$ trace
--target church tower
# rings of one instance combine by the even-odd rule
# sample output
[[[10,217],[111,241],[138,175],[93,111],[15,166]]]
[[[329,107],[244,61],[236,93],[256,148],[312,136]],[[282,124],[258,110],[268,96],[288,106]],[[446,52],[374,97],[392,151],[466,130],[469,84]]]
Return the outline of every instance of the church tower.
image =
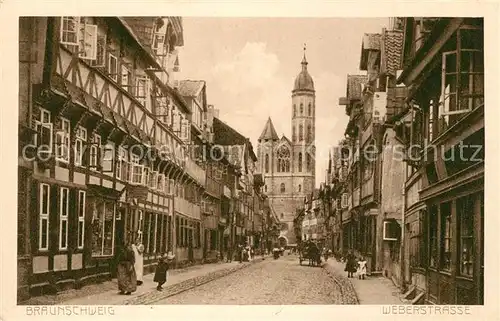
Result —
[[[304,53],[301,70],[295,80],[292,92],[292,115],[291,119],[292,131],[291,139],[285,136],[279,137],[269,117],[258,140],[257,154],[259,159],[257,169],[263,176],[264,184],[264,193],[268,196],[272,210],[278,217],[280,221],[280,235],[278,239],[280,247],[293,246],[297,244],[293,222],[298,209],[303,207],[304,198],[315,190],[315,91],[313,81],[307,70],[307,62],[304,49]]]
[[[301,191],[305,195],[312,193],[315,186],[315,113],[316,106],[315,103],[315,92],[313,79],[308,72],[307,67],[308,63],[306,57],[304,47],[304,55],[301,63],[302,67],[300,72],[296,78],[292,92],[292,137],[294,161],[294,183],[296,191]]]

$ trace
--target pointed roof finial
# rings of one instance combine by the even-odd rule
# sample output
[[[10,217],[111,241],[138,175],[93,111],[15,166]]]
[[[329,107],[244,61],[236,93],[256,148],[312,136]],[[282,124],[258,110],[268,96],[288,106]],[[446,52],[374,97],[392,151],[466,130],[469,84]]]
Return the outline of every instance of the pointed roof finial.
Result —
[[[306,59],[306,43],[304,43],[303,51],[304,51],[303,55],[303,59],[301,63],[302,64],[302,68],[303,70],[307,69],[307,65],[308,63]]]

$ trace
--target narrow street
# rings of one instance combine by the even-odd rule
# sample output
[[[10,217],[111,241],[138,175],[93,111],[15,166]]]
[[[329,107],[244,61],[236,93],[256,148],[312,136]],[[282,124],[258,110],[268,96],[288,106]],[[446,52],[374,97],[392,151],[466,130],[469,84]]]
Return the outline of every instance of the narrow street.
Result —
[[[155,303],[159,305],[166,304],[207,304],[222,305],[226,304],[237,305],[255,304],[260,305],[303,304],[340,304],[340,292],[336,284],[323,268],[318,267],[300,266],[296,255],[286,255],[276,260],[269,258],[262,262],[243,269],[227,276]]]

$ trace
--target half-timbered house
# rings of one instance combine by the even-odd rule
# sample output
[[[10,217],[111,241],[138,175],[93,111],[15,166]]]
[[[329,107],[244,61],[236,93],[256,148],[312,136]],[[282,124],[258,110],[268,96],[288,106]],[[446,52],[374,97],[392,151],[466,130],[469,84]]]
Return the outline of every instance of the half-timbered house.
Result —
[[[190,139],[189,107],[176,90],[175,72],[178,67],[175,47],[183,44],[182,19],[174,17],[135,18],[105,17],[42,17],[20,19],[20,94],[19,215],[19,296],[57,291],[69,287],[77,287],[98,279],[109,278],[113,272],[113,259],[119,247],[140,237],[145,246],[146,270],[160,253],[175,250],[180,243],[181,230],[174,213],[184,213],[192,217],[194,223],[186,224],[195,230],[200,217],[195,201],[186,201],[186,190],[204,186],[204,171],[188,157],[186,146]]]
[[[405,232],[410,238],[406,247],[408,266],[404,268],[406,281],[424,295],[424,301],[437,304],[484,304],[484,136],[484,39],[483,18],[404,18],[404,70],[397,80],[408,87],[406,100],[408,107],[400,114],[411,121],[411,127],[405,141],[409,148],[406,156],[409,167],[406,194],[409,207],[406,219]]]

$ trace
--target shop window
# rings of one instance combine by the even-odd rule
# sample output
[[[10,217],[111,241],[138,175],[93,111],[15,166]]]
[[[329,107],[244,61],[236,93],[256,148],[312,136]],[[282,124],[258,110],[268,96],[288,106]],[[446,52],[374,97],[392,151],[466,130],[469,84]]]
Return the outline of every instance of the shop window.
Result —
[[[429,212],[429,266],[437,268],[438,256],[438,215],[437,206],[431,206]]]
[[[441,270],[449,271],[451,268],[451,241],[452,237],[451,224],[451,205],[450,201],[445,203],[441,204],[440,209],[440,267]]]
[[[69,203],[69,189],[61,186],[59,196],[59,250],[67,250],[68,244],[68,225]]]
[[[474,197],[470,195],[465,197],[464,197],[457,200],[457,211],[459,238],[458,236],[459,246],[459,256],[458,260],[459,264],[459,271],[462,276],[471,277],[473,276],[473,265],[475,257],[474,248]]]
[[[50,203],[50,186],[47,184],[40,184],[39,187],[39,247],[38,245],[39,250],[48,250],[49,238],[49,225]]]
[[[103,256],[112,256],[114,252],[113,242],[114,242],[115,203],[98,199],[94,199],[90,202],[92,211],[92,256],[96,257]]]

